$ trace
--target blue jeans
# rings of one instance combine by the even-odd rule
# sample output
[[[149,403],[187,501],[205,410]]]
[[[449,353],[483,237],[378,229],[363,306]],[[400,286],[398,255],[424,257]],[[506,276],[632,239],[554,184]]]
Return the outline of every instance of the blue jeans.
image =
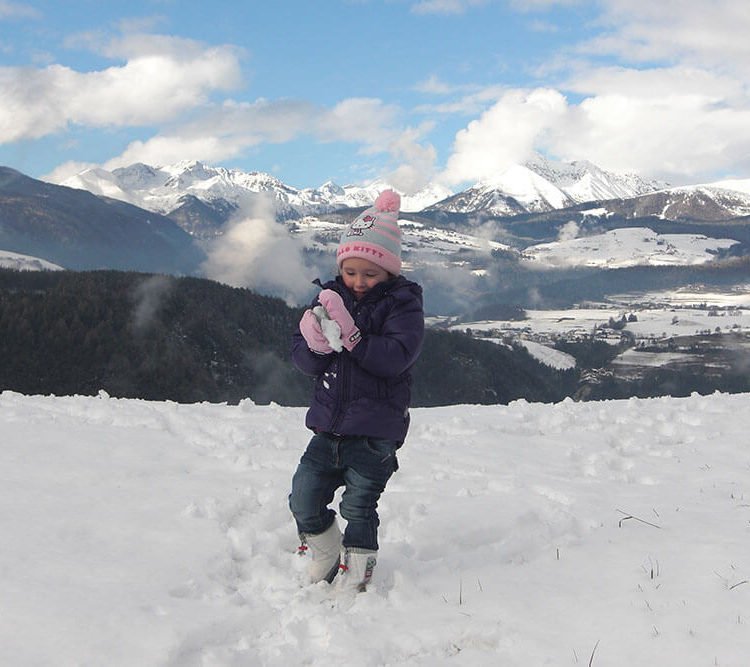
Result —
[[[300,534],[319,534],[328,529],[334,521],[336,512],[328,507],[338,487],[345,486],[339,509],[342,517],[348,522],[343,536],[343,546],[378,550],[377,534],[379,519],[377,512],[378,501],[390,477],[398,468],[396,453],[399,443],[385,439],[360,436],[336,436],[327,432],[314,435],[301,459],[292,481],[292,490],[289,496],[289,504]]]

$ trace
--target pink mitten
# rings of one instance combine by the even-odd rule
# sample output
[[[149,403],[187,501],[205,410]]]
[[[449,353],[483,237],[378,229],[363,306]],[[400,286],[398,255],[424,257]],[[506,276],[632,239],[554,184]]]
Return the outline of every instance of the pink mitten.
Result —
[[[361,334],[354,321],[351,315],[346,308],[340,295],[336,292],[330,289],[326,289],[321,291],[318,298],[321,304],[327,311],[330,318],[338,323],[341,330],[342,343],[345,348],[350,351],[354,348],[361,339]]]
[[[309,347],[314,352],[320,354],[329,354],[333,351],[327,339],[323,333],[320,322],[312,311],[309,309],[304,312],[299,324],[299,328]]]

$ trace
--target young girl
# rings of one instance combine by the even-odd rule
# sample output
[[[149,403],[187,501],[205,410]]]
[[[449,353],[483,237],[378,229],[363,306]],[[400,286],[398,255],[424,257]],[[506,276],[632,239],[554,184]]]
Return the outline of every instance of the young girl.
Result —
[[[396,452],[405,439],[409,424],[411,369],[421,350],[424,333],[424,319],[421,287],[401,276],[401,234],[397,223],[401,197],[388,189],[344,230],[337,252],[338,277],[324,285],[312,308],[305,311],[292,344],[292,360],[301,371],[316,378],[313,400],[306,416],[306,426],[314,432],[293,478],[289,503],[302,541],[301,554],[308,550],[312,556],[308,571],[312,582],[325,580],[331,583],[341,569],[341,586],[362,592],[371,579],[378,549],[377,533],[379,522],[376,506],[389,478],[398,468]],[[345,486],[339,509],[347,523],[343,536],[336,520],[336,512],[329,507],[337,488]],[[328,333],[334,321],[334,335]]]

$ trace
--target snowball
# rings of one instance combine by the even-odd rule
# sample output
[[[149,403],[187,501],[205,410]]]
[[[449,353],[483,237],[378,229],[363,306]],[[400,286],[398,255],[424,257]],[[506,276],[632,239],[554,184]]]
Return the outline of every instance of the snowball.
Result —
[[[323,306],[319,305],[311,309],[320,322],[322,331],[332,349],[339,353],[343,348],[341,337],[341,331],[340,327],[336,321],[331,320],[326,310]]]

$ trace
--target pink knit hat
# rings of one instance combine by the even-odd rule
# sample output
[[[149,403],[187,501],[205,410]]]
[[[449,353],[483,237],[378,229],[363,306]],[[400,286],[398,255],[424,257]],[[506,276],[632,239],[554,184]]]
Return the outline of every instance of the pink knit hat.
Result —
[[[367,209],[348,225],[342,235],[337,252],[337,264],[340,269],[345,258],[365,258],[392,274],[399,275],[401,271],[401,232],[398,225],[400,202],[400,195],[392,190],[384,190],[377,198],[373,206]]]

